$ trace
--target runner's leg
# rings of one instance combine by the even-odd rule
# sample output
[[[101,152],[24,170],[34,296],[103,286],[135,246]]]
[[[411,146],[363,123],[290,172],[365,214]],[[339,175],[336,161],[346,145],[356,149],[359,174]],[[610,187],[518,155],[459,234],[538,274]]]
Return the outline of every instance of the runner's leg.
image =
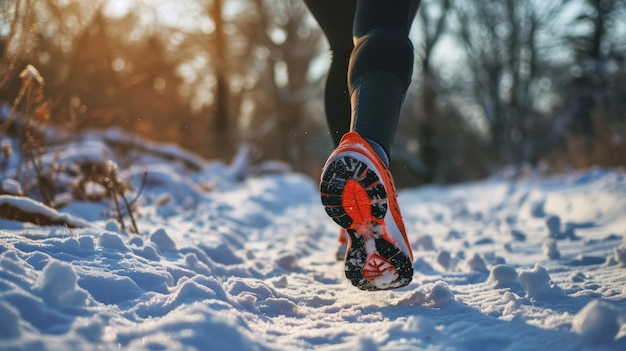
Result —
[[[419,0],[405,0],[383,1],[359,0],[357,2],[353,32],[355,45],[351,58],[348,75],[348,79],[352,103],[352,129],[370,142],[375,141],[383,149],[388,157],[397,128],[401,107],[412,76],[414,61],[413,46],[409,38],[409,32],[419,5]]]
[[[329,42],[331,54],[331,64],[327,76],[325,92],[325,107],[327,123],[335,148],[339,143],[341,137],[350,130],[350,97],[348,92],[347,73],[349,65],[350,56],[354,47],[352,35],[356,0],[305,0],[306,4],[322,29]]]

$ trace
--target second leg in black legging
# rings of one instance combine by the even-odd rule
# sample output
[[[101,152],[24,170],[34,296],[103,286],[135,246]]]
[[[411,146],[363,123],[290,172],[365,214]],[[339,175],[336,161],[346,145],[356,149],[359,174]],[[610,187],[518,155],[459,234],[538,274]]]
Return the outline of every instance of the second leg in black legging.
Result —
[[[354,47],[352,35],[356,4],[356,0],[305,0],[306,4],[320,26],[328,40],[331,53],[331,64],[326,79],[324,95],[326,119],[329,130],[335,146],[339,144],[341,137],[350,130],[351,106],[347,78],[350,57]]]

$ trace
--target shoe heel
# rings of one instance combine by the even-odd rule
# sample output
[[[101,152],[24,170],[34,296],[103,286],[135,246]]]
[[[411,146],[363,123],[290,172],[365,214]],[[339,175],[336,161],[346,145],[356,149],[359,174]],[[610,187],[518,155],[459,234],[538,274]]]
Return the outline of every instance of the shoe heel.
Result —
[[[383,219],[388,209],[387,198],[387,193],[384,186],[379,177],[366,163],[353,157],[345,156],[336,159],[331,162],[324,173],[320,185],[321,200],[325,208],[327,214],[338,224],[344,228],[349,228],[354,221],[344,209],[342,200],[345,187],[349,180],[355,180],[365,190],[370,201],[371,212],[372,216],[378,219]]]
[[[353,155],[344,155],[331,160],[324,172],[320,185],[321,200],[327,213],[337,224],[346,229],[348,236],[345,260],[345,274],[352,284],[362,290],[372,291],[399,288],[407,285],[411,282],[413,274],[412,260],[406,253],[383,237],[383,223],[388,210],[388,194],[380,177],[366,162]]]

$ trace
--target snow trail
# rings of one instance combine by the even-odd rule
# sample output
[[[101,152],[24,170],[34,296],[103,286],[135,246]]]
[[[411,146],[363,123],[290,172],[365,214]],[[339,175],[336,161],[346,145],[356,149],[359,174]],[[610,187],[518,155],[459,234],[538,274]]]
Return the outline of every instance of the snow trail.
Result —
[[[367,292],[354,288],[343,275],[343,264],[334,258],[338,228],[326,215],[318,197],[317,184],[304,176],[287,173],[235,180],[227,166],[205,163],[200,171],[186,171],[177,164],[151,160],[148,167],[131,167],[121,174],[138,188],[145,168],[149,171],[137,218],[140,235],[126,234],[115,221],[106,220],[107,202],[73,202],[56,214],[34,202],[28,202],[29,209],[81,223],[91,222],[82,228],[37,225],[0,219],[0,350],[114,349],[153,350],[157,349],[268,350],[518,350],[541,349],[578,350],[586,349],[623,350],[626,346],[626,240],[626,176],[622,172],[597,169],[550,179],[512,181],[495,179],[449,187],[435,186],[399,191],[399,199],[410,240],[415,250],[415,278],[409,286],[391,291]],[[21,202],[4,195],[0,202],[19,206]]]

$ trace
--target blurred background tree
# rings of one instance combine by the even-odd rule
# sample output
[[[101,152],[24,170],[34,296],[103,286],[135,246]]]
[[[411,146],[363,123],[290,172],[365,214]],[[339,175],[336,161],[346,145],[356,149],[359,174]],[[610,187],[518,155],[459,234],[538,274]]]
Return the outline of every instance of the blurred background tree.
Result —
[[[279,160],[289,164],[293,169],[317,177],[331,146],[323,117],[322,84],[329,61],[326,41],[301,0],[91,0],[0,0],[0,103],[10,107],[19,90],[19,73],[28,63],[37,67],[45,79],[45,91],[51,111],[51,123],[78,132],[89,129],[116,127],[155,141],[176,143],[205,157],[229,161],[242,145],[253,145],[250,161]],[[626,164],[625,118],[626,72],[626,4],[620,0],[502,0],[423,0],[412,34],[416,50],[416,68],[393,151],[393,169],[401,187],[433,182],[448,183],[482,178],[509,166],[517,173],[530,166],[550,173],[594,165],[615,167]]]

